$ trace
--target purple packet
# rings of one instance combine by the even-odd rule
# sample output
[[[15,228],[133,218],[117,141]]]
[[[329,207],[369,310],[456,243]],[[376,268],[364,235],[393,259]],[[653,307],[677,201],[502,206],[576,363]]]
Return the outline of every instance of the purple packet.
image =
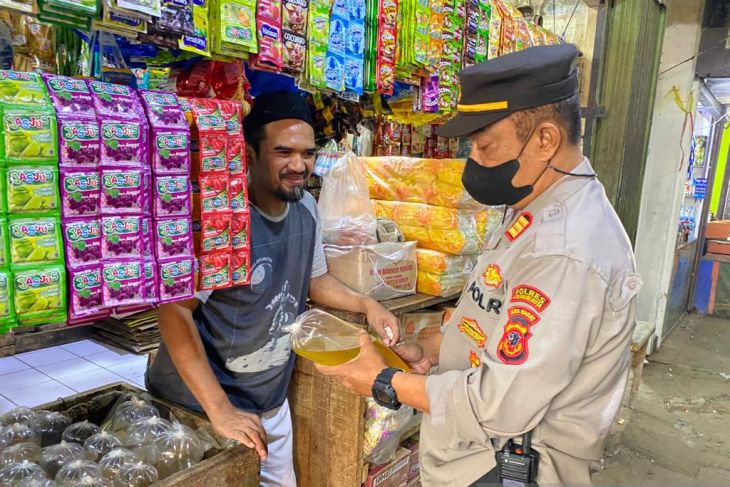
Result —
[[[152,231],[152,219],[148,217],[142,217],[142,236],[143,256],[145,259],[149,259],[154,258],[153,240]]]
[[[142,242],[141,217],[137,216],[118,216],[114,217],[102,217],[102,259],[127,258],[142,258]]]
[[[91,118],[95,119],[97,114],[94,105],[94,101],[87,85],[84,80],[48,74],[41,74],[44,80],[57,115],[71,115],[75,117]]]
[[[67,266],[70,270],[93,264],[98,264],[102,257],[102,232],[101,223],[98,218],[90,217],[83,217],[64,221],[62,224]]]
[[[59,143],[59,167],[77,169],[97,168],[101,159],[100,149],[101,143],[99,124],[96,119],[76,119],[69,115],[58,117]]]
[[[157,265],[155,261],[150,259],[144,261],[145,280],[146,296],[146,302],[149,304],[157,304],[158,300],[158,290],[159,286],[158,282]]]
[[[186,216],[191,215],[192,211],[191,186],[190,177],[186,175],[181,175],[177,176],[157,176],[154,180],[154,202],[153,209],[155,218],[161,218],[175,216]]]
[[[144,198],[143,181],[144,171],[141,169],[119,168],[104,168],[101,172],[101,210],[102,214],[109,215],[131,214],[140,215],[143,213],[143,202]]]
[[[141,121],[100,118],[101,146],[101,167],[115,166],[136,167],[148,167],[147,124]]]
[[[153,192],[152,185],[153,181],[152,175],[149,170],[145,170],[143,174],[142,211],[143,215],[148,216],[152,216]]]
[[[63,218],[82,216],[99,215],[101,203],[101,190],[99,173],[96,171],[70,171],[61,169],[60,181],[62,206],[62,214]]]
[[[141,259],[127,259],[110,261],[102,263],[103,288],[103,304],[108,307],[119,306],[127,306],[137,304],[143,304],[145,301],[145,283],[144,264]]]
[[[156,174],[189,174],[191,166],[190,149],[190,135],[189,130],[152,129],[151,157],[152,171]]]
[[[188,124],[181,108],[176,94],[156,91],[139,90],[146,113],[152,128],[183,129],[188,129]]]
[[[158,259],[194,255],[191,217],[187,217],[167,218],[155,220],[153,226],[154,232],[155,254]]]
[[[191,257],[180,257],[157,261],[159,286],[158,290],[159,302],[164,303],[179,301],[189,299],[194,297],[195,287],[195,259]]]
[[[138,96],[134,89],[127,86],[108,83],[97,81],[87,81],[93,100],[97,115],[102,118],[111,117],[117,118],[143,120],[144,118],[144,111]]]
[[[69,269],[68,273],[69,279],[69,289],[70,293],[69,304],[69,315],[72,319],[76,319],[86,316],[98,314],[103,306],[103,299],[101,265],[97,264],[84,266],[76,269]]]
[[[438,112],[439,108],[439,78],[437,75],[433,75],[428,78],[424,79],[422,87],[423,101],[423,112],[429,113]]]

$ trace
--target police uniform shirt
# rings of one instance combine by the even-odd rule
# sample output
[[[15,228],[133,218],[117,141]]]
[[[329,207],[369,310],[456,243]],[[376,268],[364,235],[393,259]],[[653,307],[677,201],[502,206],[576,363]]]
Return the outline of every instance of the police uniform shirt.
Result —
[[[533,446],[541,455],[538,478],[539,485],[590,484],[590,469],[602,458],[604,441],[620,407],[630,362],[629,344],[635,324],[635,297],[641,285],[629,240],[600,183],[595,179],[563,177],[522,211],[515,211],[495,234],[473,272],[453,316],[445,328],[438,367],[432,370],[425,385],[431,412],[424,417],[421,433],[421,466],[423,486],[468,486],[496,466],[494,454],[510,437],[518,441],[522,434],[533,429]],[[573,171],[583,174],[593,172],[586,159]]]

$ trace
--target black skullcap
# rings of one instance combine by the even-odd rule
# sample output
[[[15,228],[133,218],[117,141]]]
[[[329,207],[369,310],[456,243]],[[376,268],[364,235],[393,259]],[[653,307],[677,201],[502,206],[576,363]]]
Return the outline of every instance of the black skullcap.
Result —
[[[515,112],[563,101],[577,94],[579,89],[576,62],[579,55],[578,49],[572,43],[547,46],[538,46],[489,60],[464,69],[460,74],[461,97],[457,106],[457,114],[443,126],[437,128],[437,134],[444,137],[456,137],[468,135],[505,118]]]
[[[303,96],[298,94],[284,91],[278,91],[261,94],[254,99],[252,110],[245,118],[243,122],[244,130],[249,131],[262,127],[267,124],[273,122],[286,119],[294,119],[303,121],[313,126],[312,113]]]

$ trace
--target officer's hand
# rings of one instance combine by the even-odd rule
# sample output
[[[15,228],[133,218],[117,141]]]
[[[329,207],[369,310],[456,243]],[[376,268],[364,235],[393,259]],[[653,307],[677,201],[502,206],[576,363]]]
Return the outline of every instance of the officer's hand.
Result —
[[[386,362],[375,347],[370,336],[363,331],[359,336],[361,349],[359,355],[354,359],[342,365],[336,366],[327,366],[317,365],[316,367],[319,372],[325,375],[332,377],[356,394],[363,396],[370,396],[373,384],[378,374],[387,367]]]
[[[366,303],[366,310],[367,320],[370,325],[380,337],[386,346],[391,346],[399,342],[400,334],[398,324],[398,320],[394,315],[375,300],[368,299]]]
[[[412,369],[413,373],[423,375],[427,374],[433,365],[430,359],[425,352],[423,347],[419,344],[413,343],[400,343],[391,349],[402,358]]]
[[[216,433],[224,437],[238,441],[245,446],[256,450],[262,460],[266,459],[268,455],[267,446],[267,435],[258,415],[242,411],[231,405],[226,407],[212,415],[208,415],[212,425]]]

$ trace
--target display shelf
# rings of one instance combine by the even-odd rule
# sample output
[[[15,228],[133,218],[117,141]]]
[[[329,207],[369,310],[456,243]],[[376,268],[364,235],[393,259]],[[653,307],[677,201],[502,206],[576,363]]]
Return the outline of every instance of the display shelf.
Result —
[[[395,315],[399,315],[419,310],[454,300],[458,298],[460,294],[457,294],[446,297],[433,296],[417,293],[416,294],[400,298],[384,301],[380,303]],[[349,312],[323,306],[315,305],[318,308],[328,312],[346,321],[361,325],[366,325],[366,316],[360,313]]]

